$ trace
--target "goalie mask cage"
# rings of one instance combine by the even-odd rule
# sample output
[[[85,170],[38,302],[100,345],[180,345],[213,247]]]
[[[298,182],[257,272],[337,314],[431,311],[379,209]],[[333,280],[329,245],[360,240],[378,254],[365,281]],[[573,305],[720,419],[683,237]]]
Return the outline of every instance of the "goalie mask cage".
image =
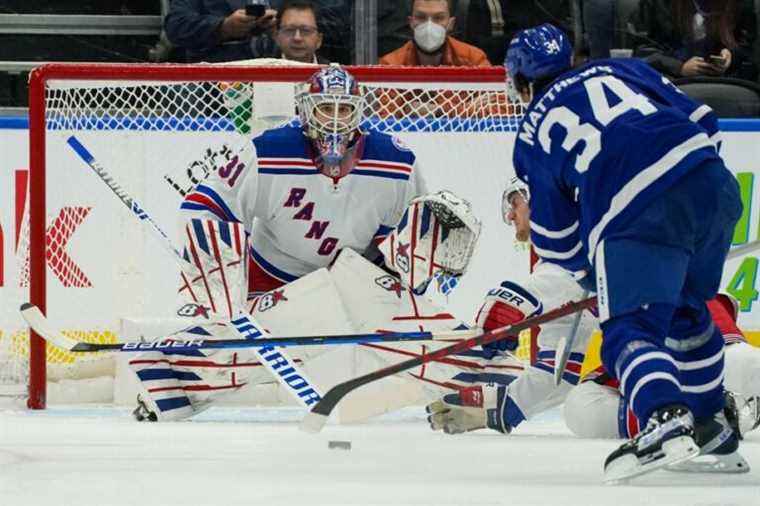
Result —
[[[15,269],[5,288],[14,290],[0,317],[0,382],[28,384],[27,406],[38,410],[46,405],[46,379],[76,378],[113,372],[112,357],[64,353],[27,330],[16,310],[26,299],[40,307],[57,327],[83,341],[113,341],[124,336],[124,317],[160,318],[172,309],[177,285],[171,258],[65,144],[66,138],[75,134],[122,186],[135,197],[170,236],[176,228],[176,213],[182,197],[232,146],[267,128],[292,120],[295,114],[294,95],[317,67],[285,66],[195,65],[50,64],[30,73],[30,172],[16,182],[16,209],[25,209],[17,227]],[[503,225],[498,211],[500,194],[511,173],[511,148],[522,108],[506,101],[503,68],[403,68],[369,66],[347,68],[358,79],[365,101],[363,128],[395,133],[413,147],[431,190],[447,188],[472,201],[475,212],[485,223],[471,269],[452,298],[455,314],[464,319],[472,318],[487,288],[511,272],[528,271],[527,254],[512,247],[512,232]],[[523,339],[520,354],[528,359],[532,340]]]

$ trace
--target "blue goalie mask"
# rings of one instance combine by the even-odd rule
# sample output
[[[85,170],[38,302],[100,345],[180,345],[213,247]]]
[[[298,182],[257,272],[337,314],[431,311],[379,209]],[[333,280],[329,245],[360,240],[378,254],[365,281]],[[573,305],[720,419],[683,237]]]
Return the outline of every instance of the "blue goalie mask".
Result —
[[[359,136],[359,126],[363,115],[364,101],[355,78],[349,73],[338,65],[334,64],[315,73],[306,84],[306,89],[296,96],[298,109],[305,135],[310,138],[317,152],[317,157],[324,174],[333,177],[339,177],[348,172],[345,161],[352,151],[353,146]]]
[[[572,67],[572,47],[566,35],[558,28],[548,23],[518,32],[509,44],[504,64],[507,71],[507,93],[510,99],[515,102],[521,102],[520,94],[514,80],[519,76],[531,83],[539,79],[557,75]]]

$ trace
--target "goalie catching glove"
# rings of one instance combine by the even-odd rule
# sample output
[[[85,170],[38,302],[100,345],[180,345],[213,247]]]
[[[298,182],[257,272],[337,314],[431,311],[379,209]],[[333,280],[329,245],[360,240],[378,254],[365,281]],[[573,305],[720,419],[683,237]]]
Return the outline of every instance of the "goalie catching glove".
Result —
[[[426,409],[429,415],[427,419],[432,430],[441,430],[447,434],[458,434],[487,427],[502,433],[507,434],[511,431],[511,427],[505,423],[503,413],[507,396],[505,385],[488,385],[462,388],[458,393],[448,394],[428,405]]]
[[[470,203],[448,191],[442,191],[413,199],[395,229],[378,246],[384,257],[386,266],[398,273],[402,283],[418,294],[424,293],[432,279],[436,279],[446,294],[446,286],[454,285],[453,281],[464,273],[468,266],[481,231],[481,222],[474,216]]]

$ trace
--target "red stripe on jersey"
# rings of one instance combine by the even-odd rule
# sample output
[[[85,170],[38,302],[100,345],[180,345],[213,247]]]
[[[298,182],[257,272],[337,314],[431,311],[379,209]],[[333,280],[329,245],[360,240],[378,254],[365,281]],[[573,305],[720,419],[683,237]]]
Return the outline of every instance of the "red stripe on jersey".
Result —
[[[408,165],[398,164],[398,165],[389,163],[364,161],[360,161],[356,166],[359,168],[370,168],[378,170],[385,170],[393,172],[397,172],[412,173],[412,167]]]
[[[227,220],[229,218],[222,208],[215,203],[211,198],[206,195],[199,193],[193,193],[186,196],[184,200],[188,201],[203,205],[210,209],[216,216],[223,220]]]
[[[267,292],[285,285],[285,281],[276,278],[268,273],[249,256],[248,261],[249,270],[248,285],[248,290],[249,294],[256,293],[262,293]]]

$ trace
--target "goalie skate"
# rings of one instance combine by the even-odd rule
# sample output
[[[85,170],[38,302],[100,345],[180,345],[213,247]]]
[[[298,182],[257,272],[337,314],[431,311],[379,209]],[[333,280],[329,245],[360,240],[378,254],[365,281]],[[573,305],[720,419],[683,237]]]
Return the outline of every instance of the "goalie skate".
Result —
[[[651,415],[645,428],[635,437],[621,446],[607,457],[604,466],[604,483],[615,484],[646,473],[696,457],[699,453],[699,447],[695,441],[694,421],[691,412],[683,406],[673,405],[656,411]]]
[[[135,419],[139,422],[157,422],[157,416],[155,412],[150,410],[148,406],[141,396],[138,393],[137,400],[137,407],[133,410],[132,414]]]

